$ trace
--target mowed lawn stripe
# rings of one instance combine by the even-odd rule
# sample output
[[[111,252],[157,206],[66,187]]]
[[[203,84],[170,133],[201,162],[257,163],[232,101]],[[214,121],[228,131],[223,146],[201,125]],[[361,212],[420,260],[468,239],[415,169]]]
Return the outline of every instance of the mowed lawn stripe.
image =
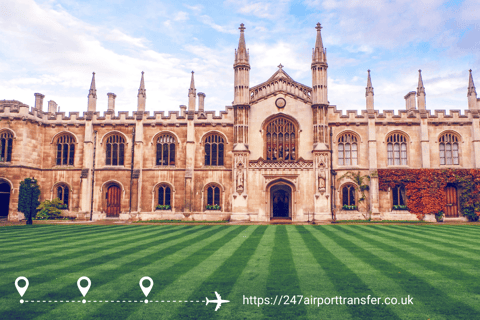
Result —
[[[248,262],[255,252],[268,226],[249,227],[254,228],[253,231],[247,229],[238,236],[237,242],[244,241],[235,251],[231,251],[232,247],[231,243],[228,244],[227,252],[223,253],[230,256],[220,266],[216,262],[214,266],[218,265],[214,272],[198,286],[188,298],[189,301],[193,300],[197,300],[201,297],[209,297],[213,299],[215,290],[219,292],[224,300],[229,300],[233,302],[230,305],[226,304],[222,305],[222,312],[215,312],[215,305],[207,307],[203,304],[187,304],[173,317],[176,319],[190,318],[192,314],[196,315],[197,319],[211,319],[218,318],[221,314],[223,319],[227,313],[233,317],[231,313],[232,309],[226,310],[227,305],[236,306],[237,311],[241,305],[242,297],[235,296],[231,295],[231,291],[237,280],[246,267]],[[210,263],[210,258],[203,263]],[[192,288],[192,283],[187,285]],[[227,249],[223,247],[220,249]]]
[[[220,248],[236,237],[249,226],[206,226],[209,230],[204,234],[209,236],[202,239],[192,239],[188,241],[180,243],[165,250],[156,258],[152,255],[152,260],[145,259],[143,262],[143,272],[150,270],[147,274],[154,280],[155,286],[148,298],[152,300],[183,300],[189,296],[182,293],[196,280],[191,278],[192,270],[206,260]],[[121,318],[127,318],[133,315],[137,318],[147,319],[158,316],[160,313],[162,319],[168,316],[168,311],[176,306],[169,304],[162,304],[158,303],[154,305],[147,304],[127,305],[122,312]],[[146,299],[138,285],[138,279],[136,282],[130,281],[128,282],[117,279],[109,279],[109,281],[119,284],[123,283],[122,291],[124,291],[125,299]],[[106,317],[111,313],[111,307],[107,305],[103,305],[95,311],[95,316]],[[185,275],[190,282],[168,287],[173,283]],[[143,273],[138,274],[137,269],[131,269],[137,273],[139,278],[148,275]],[[120,300],[124,297],[117,296]],[[163,257],[167,258],[159,261]]]
[[[286,230],[286,226],[281,225],[271,227],[276,228],[275,235],[275,239],[273,251],[270,257],[269,273],[266,285],[266,297],[273,299],[277,296],[289,296],[290,300],[293,296],[302,294],[297,273],[293,259],[290,243]],[[271,305],[263,305],[263,314],[267,317],[274,319],[302,319],[306,318],[306,307],[302,304],[286,303],[288,304],[273,305],[273,300]],[[281,301],[278,299],[277,304]]]
[[[333,284],[339,296],[355,298],[356,297],[377,297],[376,293],[365,283],[362,277],[357,274],[365,271],[363,270],[358,270],[353,261],[346,266],[346,257],[341,255],[337,257],[334,253],[339,245],[328,230],[334,228],[330,226],[321,227],[305,226],[296,226],[305,243],[317,261],[322,267],[328,277]],[[389,307],[385,305],[345,305],[352,317],[358,319],[400,319],[394,311]],[[335,307],[330,305],[323,308]],[[357,249],[354,244],[353,249]],[[322,296],[320,291],[318,296]],[[371,264],[367,261],[367,265]]]
[[[90,254],[97,254],[102,251],[107,250],[111,250],[125,244],[129,244],[132,238],[133,240],[151,239],[151,235],[161,236],[177,232],[173,229],[161,231],[152,229],[148,232],[141,229],[136,230],[132,227],[133,234],[130,234],[129,239],[118,235],[108,233],[104,239],[103,234],[92,235],[87,239],[82,239],[68,244],[66,249],[61,246],[51,253],[46,254],[41,251],[32,251],[28,256],[10,263],[0,270],[4,272],[12,270],[25,269],[31,270],[37,268],[60,264],[64,261],[71,260],[80,257],[86,258]],[[110,228],[115,228],[115,226],[110,226]]]
[[[137,235],[144,236],[145,230],[132,227],[125,230],[119,230],[116,233],[116,228],[108,228],[99,233],[91,234],[87,236],[77,237],[73,239],[58,238],[55,245],[48,245],[42,241],[42,247],[39,248],[32,246],[26,249],[19,249],[21,253],[5,253],[4,256],[6,257],[4,265],[0,266],[0,270],[14,267],[15,268],[20,265],[27,267],[26,265],[31,259],[32,254],[36,256],[41,256],[43,260],[52,258],[60,255],[63,256],[71,252],[78,252],[78,249],[83,247],[86,251],[96,247],[102,247],[104,241],[118,241],[118,239],[124,239],[127,237],[136,237]]]
[[[26,226],[18,230],[16,234],[25,236],[18,237],[14,235],[14,239],[2,240],[0,242],[6,246],[6,249],[12,249],[8,245],[14,243],[17,248],[29,248],[32,244],[36,244],[39,238],[46,243],[57,243],[59,239],[74,239],[77,237],[84,235],[89,235],[93,234],[97,232],[102,232],[110,226],[87,226],[90,228],[81,229],[77,229],[73,226],[47,226],[49,227],[48,231],[43,234],[37,234],[30,232],[33,230]]]
[[[436,227],[446,230],[452,234],[458,235],[459,237],[463,237],[466,235],[474,237],[478,240],[480,236],[479,232],[480,224],[479,222],[473,223],[469,222],[471,223],[468,225],[440,225]]]
[[[471,273],[477,273],[475,269],[480,262],[480,255],[464,250],[458,250],[453,251],[452,249],[445,246],[434,241],[419,240],[415,240],[410,237],[406,237],[395,233],[385,228],[370,228],[367,226],[358,226],[358,229],[363,231],[373,236],[375,235],[384,238],[392,239],[391,243],[401,242],[405,246],[406,250],[413,248],[421,255],[429,255],[428,259],[456,267],[461,267],[458,265],[459,261],[467,268],[472,268]]]
[[[477,226],[473,228],[466,228],[463,232],[459,229],[452,225],[434,225],[427,228],[423,229],[419,226],[412,226],[412,228],[409,228],[408,231],[416,233],[425,234],[438,234],[438,231],[441,230],[441,234],[447,235],[451,238],[460,241],[464,240],[466,237],[478,240],[480,240],[480,236],[478,230],[479,227]],[[394,226],[397,227],[403,227],[401,226]]]
[[[307,312],[307,318],[312,319],[339,319],[346,320],[352,318],[345,305],[331,306],[326,306],[317,307],[317,304],[313,304],[312,297],[324,296],[325,297],[330,297],[338,295],[334,285],[324,270],[307,246],[300,234],[302,232],[309,232],[304,229],[300,230],[292,226],[288,226],[287,231],[290,242],[294,264],[298,275],[301,291],[304,296],[303,299],[307,298],[310,299],[310,304],[306,306]]]
[[[163,234],[157,237],[153,234],[147,237],[148,241],[144,238],[141,239],[142,242],[125,243],[118,247],[105,248],[101,250],[96,250],[86,255],[75,256],[75,259],[69,259],[60,263],[35,268],[30,270],[26,270],[21,273],[16,272],[13,274],[26,276],[32,286],[25,295],[26,298],[45,299],[50,297],[56,299],[67,299],[71,296],[76,297],[79,293],[78,289],[75,284],[79,277],[84,276],[89,269],[93,267],[108,273],[105,269],[108,270],[116,269],[120,266],[116,263],[116,259],[124,259],[128,253],[134,253],[146,248],[150,248],[152,243],[157,241],[157,245],[163,245],[169,241],[185,236],[185,232],[179,232],[178,234],[168,235]],[[15,289],[8,286],[8,290],[12,296],[16,296]],[[181,228],[179,231],[192,228],[192,225],[185,228]],[[195,231],[191,231],[189,234],[195,233]],[[160,230],[156,233],[161,233]],[[115,228],[115,226],[110,227]]]
[[[470,255],[472,253],[480,254],[480,250],[476,248],[475,243],[470,244],[469,241],[464,241],[467,239],[460,239],[456,240],[450,239],[444,239],[441,229],[435,233],[421,233],[406,229],[399,228],[393,227],[395,228],[389,228],[389,232],[400,235],[400,236],[415,239],[420,242],[426,242],[435,243],[443,246],[446,248],[450,248],[458,252],[466,253]]]
[[[123,300],[127,299],[134,300],[145,299],[138,284],[140,278],[146,275],[142,271],[150,274],[154,278],[153,272],[160,272],[165,265],[160,264],[156,267],[151,265],[152,261],[147,258],[153,255],[165,253],[174,246],[173,252],[177,252],[179,243],[188,246],[193,242],[200,241],[204,238],[209,238],[220,230],[209,226],[197,227],[188,225],[189,233],[182,232],[175,237],[169,237],[169,241],[157,243],[156,246],[151,246],[138,252],[135,260],[129,255],[121,255],[113,260],[106,259],[103,263],[89,266],[83,269],[76,268],[70,272],[64,270],[61,285],[39,288],[38,291],[51,293],[39,299],[57,300],[82,299],[76,284],[79,276],[88,276],[92,282],[92,286],[88,294],[90,300]],[[38,316],[42,319],[63,319],[65,312],[77,315],[81,318],[88,318],[88,314],[95,312],[105,306],[110,313],[118,308],[122,310],[127,306],[107,305],[91,305],[87,308],[78,305],[65,304],[56,306],[51,310],[46,306],[43,314]],[[142,244],[134,242],[129,246],[137,247]],[[108,312],[103,314],[101,318],[108,318]],[[178,231],[183,231],[186,227],[177,227]],[[142,270],[143,266],[151,267],[147,270]],[[10,312],[14,314],[18,311],[14,309]],[[32,298],[38,299],[36,295]],[[127,314],[120,317],[125,318]],[[132,255],[136,253],[134,249]]]
[[[268,276],[270,258],[273,251],[275,235],[275,227],[268,226],[260,241],[254,253],[247,263],[232,289],[230,296],[236,298],[232,302],[222,306],[222,313],[219,313],[218,318],[229,319],[235,318],[240,319],[264,319],[262,309],[250,302],[249,298],[254,296],[261,297],[266,297],[266,287]],[[243,300],[244,296],[247,298],[245,305]]]
[[[475,305],[476,298],[471,299],[464,295],[460,297],[463,287],[457,288],[460,290],[456,290],[451,286],[456,286],[455,282],[449,280],[450,274],[446,274],[439,270],[442,266],[435,266],[434,262],[423,259],[405,250],[399,248],[371,238],[358,232],[353,228],[349,228],[350,234],[336,234],[330,233],[336,242],[345,247],[350,247],[357,246],[356,250],[351,250],[355,255],[361,259],[370,263],[372,267],[376,268],[391,278],[394,279],[416,300],[422,301],[429,312],[427,316],[431,318],[442,317],[452,318],[463,317],[467,318],[479,312],[470,306]],[[434,286],[436,281],[446,282],[448,286]],[[434,266],[430,272],[428,269],[428,263]],[[359,246],[355,244],[362,242],[365,245]],[[388,243],[388,238],[383,240]]]

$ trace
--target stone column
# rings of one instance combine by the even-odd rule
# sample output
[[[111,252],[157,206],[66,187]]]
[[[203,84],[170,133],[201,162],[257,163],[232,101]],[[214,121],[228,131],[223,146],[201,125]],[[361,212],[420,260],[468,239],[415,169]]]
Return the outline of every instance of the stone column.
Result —
[[[369,170],[370,180],[369,201],[370,205],[371,217],[374,220],[380,220],[379,203],[379,183],[376,171],[378,167],[377,160],[377,152],[376,143],[377,145],[376,137],[375,118],[375,114],[370,114],[368,121],[368,142]]]

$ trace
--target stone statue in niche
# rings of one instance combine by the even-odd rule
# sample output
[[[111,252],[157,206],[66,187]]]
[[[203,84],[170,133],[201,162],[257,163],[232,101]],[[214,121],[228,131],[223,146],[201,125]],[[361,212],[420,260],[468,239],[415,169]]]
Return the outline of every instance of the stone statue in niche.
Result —
[[[236,179],[236,189],[239,194],[241,194],[244,190],[244,171],[243,164],[241,163],[237,166]]]
[[[318,171],[318,191],[322,193],[326,191],[326,173],[325,166],[322,162],[319,166]]]

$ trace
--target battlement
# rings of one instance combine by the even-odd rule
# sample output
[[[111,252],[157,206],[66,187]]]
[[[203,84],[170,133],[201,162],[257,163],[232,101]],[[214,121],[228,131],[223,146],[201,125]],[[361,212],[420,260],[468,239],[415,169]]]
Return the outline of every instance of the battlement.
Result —
[[[83,114],[76,112],[60,112],[51,113],[36,109],[16,100],[2,100],[0,103],[0,119],[21,120],[28,120],[38,122],[45,125],[67,123],[75,123],[87,121],[92,121],[95,123],[112,124],[116,123],[121,124],[126,122],[133,123],[137,120],[143,120],[146,122],[157,121],[175,123],[179,121],[186,121],[187,119],[185,110],[175,111],[154,111],[152,115],[147,111],[134,111],[130,113],[129,111],[120,111],[116,113],[111,110],[103,112],[83,112]],[[218,122],[220,123],[229,122],[233,123],[234,117],[233,107],[227,106],[224,111],[220,111],[218,115],[213,111],[195,111],[194,116],[194,121],[203,122]]]
[[[426,110],[424,111],[415,109],[413,110],[385,110],[381,112],[378,110],[366,111],[368,110],[360,110],[360,115],[358,110],[338,110],[335,105],[330,105],[328,121],[331,123],[361,123],[366,123],[368,119],[374,119],[379,123],[385,122],[414,123],[418,123],[421,119],[444,120],[450,122],[459,122],[470,123],[472,118],[477,118],[479,113],[469,110],[442,110]]]

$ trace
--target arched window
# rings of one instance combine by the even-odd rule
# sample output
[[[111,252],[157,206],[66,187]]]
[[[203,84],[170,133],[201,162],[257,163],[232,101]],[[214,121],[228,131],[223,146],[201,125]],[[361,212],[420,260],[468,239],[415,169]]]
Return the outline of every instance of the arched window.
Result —
[[[357,165],[357,159],[358,149],[357,138],[354,134],[350,133],[345,133],[339,138],[338,143],[338,165]]]
[[[166,185],[160,185],[158,188],[158,199],[157,203],[158,205],[162,205],[171,206],[171,194],[172,194],[170,186]]]
[[[175,138],[171,135],[166,133],[161,135],[157,138],[156,145],[157,150],[156,151],[156,165],[159,166],[168,166],[166,165],[175,166]]]
[[[396,186],[392,189],[393,207],[395,209],[406,209],[406,194],[405,187],[403,186]]]
[[[113,134],[107,138],[106,145],[106,165],[117,166],[124,166],[124,157],[125,141],[122,136],[117,134]]]
[[[211,184],[206,187],[205,197],[206,195],[205,204],[205,209],[210,210],[220,210],[221,208],[221,187],[215,184]]]
[[[62,183],[63,184],[58,184],[55,189],[56,193],[56,198],[60,199],[66,207],[66,209],[69,209],[69,196],[70,194],[68,186]]]
[[[440,137],[439,141],[440,155],[440,165],[459,165],[459,148],[458,137],[452,133],[446,133]]]
[[[13,140],[13,136],[10,132],[6,131],[0,133],[0,162],[11,162],[12,154]]]
[[[394,133],[389,136],[387,140],[387,149],[388,165],[407,165],[407,139],[405,135],[400,133]]]
[[[342,205],[345,206],[355,206],[356,204],[355,190],[355,186],[351,184],[346,184],[348,185],[343,186],[342,191]]]
[[[272,161],[296,161],[296,147],[297,143],[296,141],[297,129],[293,121],[283,117],[278,117],[266,124],[265,129],[265,153],[266,159]]]
[[[211,134],[205,138],[205,166],[224,166],[224,141],[223,137],[217,134]]]
[[[61,166],[59,165],[66,166],[73,166],[74,164],[75,145],[75,141],[73,137],[69,134],[64,134],[57,138],[56,165]]]

